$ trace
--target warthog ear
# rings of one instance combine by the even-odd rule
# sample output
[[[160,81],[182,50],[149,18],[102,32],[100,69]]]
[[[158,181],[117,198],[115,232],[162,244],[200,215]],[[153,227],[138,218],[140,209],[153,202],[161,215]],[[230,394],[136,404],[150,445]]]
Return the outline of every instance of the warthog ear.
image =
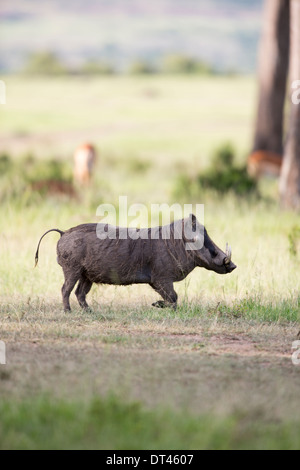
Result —
[[[195,234],[197,227],[197,219],[195,215],[194,214],[190,214],[189,217],[189,218],[191,221],[192,230]]]
[[[187,219],[183,219],[182,224],[182,230],[183,238],[185,241],[189,241],[194,242],[196,241],[198,237],[197,230],[197,219],[195,215],[191,213]]]

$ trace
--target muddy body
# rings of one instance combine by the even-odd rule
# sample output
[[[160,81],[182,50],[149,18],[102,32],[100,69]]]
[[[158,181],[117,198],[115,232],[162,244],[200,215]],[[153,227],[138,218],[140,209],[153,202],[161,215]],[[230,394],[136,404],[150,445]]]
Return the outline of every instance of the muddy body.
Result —
[[[177,301],[177,296],[172,283],[183,280],[195,267],[199,266],[223,274],[232,272],[236,267],[224,252],[214,244],[203,227],[203,247],[199,250],[187,250],[187,243],[191,241],[186,239],[184,234],[180,240],[175,237],[174,223],[168,226],[170,235],[168,239],[164,239],[163,227],[157,227],[154,240],[152,229],[124,229],[98,224],[83,224],[61,233],[61,237],[57,245],[57,260],[64,272],[65,280],[62,290],[64,309],[70,310],[69,296],[78,281],[75,293],[81,307],[87,308],[86,296],[94,283],[101,284],[128,285],[141,283],[149,285],[162,296],[163,300],[153,305],[161,307],[168,305],[176,307]],[[99,227],[101,233],[107,233],[110,229],[114,230],[115,236],[114,240],[108,237],[104,239],[99,238]],[[136,239],[132,239],[134,234],[138,234]],[[38,260],[38,251],[35,259]],[[184,220],[177,223],[183,224]]]

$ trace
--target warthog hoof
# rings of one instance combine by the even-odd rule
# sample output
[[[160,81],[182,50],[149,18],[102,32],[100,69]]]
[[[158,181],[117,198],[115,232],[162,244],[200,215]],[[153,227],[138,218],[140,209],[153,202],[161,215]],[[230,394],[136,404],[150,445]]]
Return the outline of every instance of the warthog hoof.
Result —
[[[173,308],[175,311],[177,307],[177,304],[175,303],[173,303],[162,301],[161,300],[154,303],[152,303],[152,307],[153,306],[157,308]]]

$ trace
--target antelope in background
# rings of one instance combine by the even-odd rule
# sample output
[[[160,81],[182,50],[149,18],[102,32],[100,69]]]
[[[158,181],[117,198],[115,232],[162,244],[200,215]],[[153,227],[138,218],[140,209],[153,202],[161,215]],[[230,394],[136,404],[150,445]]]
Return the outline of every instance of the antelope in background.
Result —
[[[89,143],[84,143],[79,146],[76,150],[74,154],[74,180],[78,183],[82,185],[88,185],[91,179],[93,167],[95,163],[96,157],[96,151],[93,145]]]
[[[251,154],[248,158],[247,164],[248,174],[254,178],[259,179],[263,177],[268,177],[279,178],[281,170],[283,160],[282,156],[276,153],[268,151],[261,150],[257,150]]]

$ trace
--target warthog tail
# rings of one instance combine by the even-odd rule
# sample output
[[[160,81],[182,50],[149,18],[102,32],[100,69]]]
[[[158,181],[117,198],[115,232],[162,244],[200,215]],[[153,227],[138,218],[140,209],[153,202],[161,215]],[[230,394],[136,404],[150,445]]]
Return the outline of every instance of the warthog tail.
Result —
[[[43,234],[43,235],[40,239],[38,245],[35,257],[35,267],[36,267],[38,263],[38,259],[39,251],[40,244],[45,235],[53,231],[55,231],[59,233],[60,233],[61,237],[64,233],[64,232],[58,229],[52,229],[50,230]]]

